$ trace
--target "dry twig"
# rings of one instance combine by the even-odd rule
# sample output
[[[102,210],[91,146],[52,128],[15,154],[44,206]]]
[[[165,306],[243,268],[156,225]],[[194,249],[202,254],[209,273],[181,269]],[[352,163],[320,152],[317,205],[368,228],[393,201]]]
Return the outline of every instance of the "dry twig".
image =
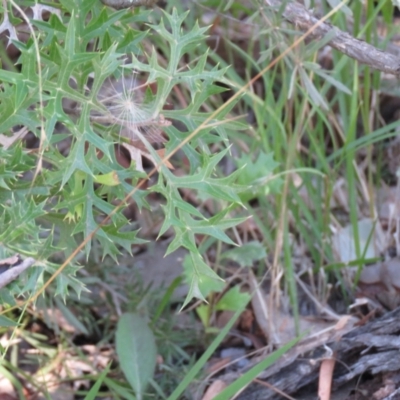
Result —
[[[320,39],[329,34],[333,36],[329,43],[330,46],[352,58],[377,70],[395,75],[400,75],[400,58],[387,52],[381,50],[361,40],[355,38],[348,33],[342,31],[329,23],[323,22],[321,23],[318,17],[314,15],[312,11],[308,10],[301,4],[295,1],[291,2],[289,1],[284,8],[283,14],[284,18],[304,32],[312,30],[308,36],[309,38]],[[266,0],[266,4],[275,8],[280,8],[282,5],[280,0]]]
[[[158,0],[101,0],[102,3],[106,5],[114,8],[118,10],[121,9],[133,7],[146,6],[150,7],[154,5],[157,1]]]
[[[4,263],[9,260],[15,260],[16,264],[12,264],[9,269],[4,272],[0,274],[0,288],[4,287],[14,280],[24,271],[35,264],[36,260],[32,258],[28,257],[24,261],[20,261],[17,256],[4,260],[0,260],[0,264]]]

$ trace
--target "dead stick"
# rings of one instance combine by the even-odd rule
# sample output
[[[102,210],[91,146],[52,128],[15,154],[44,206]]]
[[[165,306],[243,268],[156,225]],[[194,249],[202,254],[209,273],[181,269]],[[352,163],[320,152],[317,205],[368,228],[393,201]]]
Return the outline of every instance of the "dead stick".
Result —
[[[328,44],[335,49],[352,58],[377,70],[395,75],[400,75],[400,58],[384,51],[380,50],[369,44],[361,40],[355,38],[348,33],[342,31],[329,23],[323,22],[318,25],[308,37],[315,39],[321,39],[329,33],[332,37]],[[288,2],[284,8],[283,15],[285,19],[303,31],[307,31],[319,22],[319,18],[301,4],[295,1]],[[281,5],[281,1],[277,0],[266,0],[266,4],[278,9]]]
[[[0,275],[0,288],[4,287],[14,280],[24,271],[30,267],[35,264],[36,260],[32,258],[28,257],[30,258],[27,258],[19,264],[11,267],[6,271],[1,274]]]
[[[155,4],[157,0],[101,0],[102,3],[108,6],[110,6],[118,10],[126,8],[144,6],[152,7]]]

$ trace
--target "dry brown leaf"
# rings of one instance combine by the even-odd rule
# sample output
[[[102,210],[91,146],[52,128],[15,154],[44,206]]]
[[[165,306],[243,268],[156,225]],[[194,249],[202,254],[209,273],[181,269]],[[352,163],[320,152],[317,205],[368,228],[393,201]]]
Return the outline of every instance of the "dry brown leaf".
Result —
[[[17,253],[16,255],[14,255],[5,259],[0,260],[0,267],[4,267],[8,268],[21,262],[22,261]]]
[[[337,331],[342,331],[346,329],[348,325],[352,321],[353,317],[349,315],[344,315],[338,320],[334,327],[334,330]],[[346,330],[345,334],[347,332]]]
[[[393,259],[380,263],[365,267],[361,273],[359,281],[364,284],[381,283],[388,288],[394,287],[400,290],[400,259],[394,257]]]
[[[364,254],[365,258],[372,258],[379,257],[381,253],[383,253],[385,249],[385,239],[380,224],[376,221],[370,218],[365,218],[358,221],[359,244],[361,250]],[[332,238],[333,251],[339,262],[347,263],[357,259],[354,241],[353,226],[350,224],[347,226],[337,229]]]
[[[359,294],[371,299],[378,300],[381,304],[390,309],[393,309],[400,305],[400,279],[399,275],[400,267],[400,261],[397,257],[390,260],[369,266],[365,267],[361,273],[358,285],[360,292]]]
[[[220,371],[230,364],[232,361],[231,357],[227,357],[223,358],[220,358],[211,360],[205,371],[206,371],[207,375],[215,374],[216,372]]]
[[[296,337],[296,331],[295,320],[291,314],[273,305],[269,300],[269,296],[260,289],[254,276],[250,275],[249,282],[253,294],[252,303],[254,314],[257,322],[266,334],[270,344],[275,344],[277,345],[288,342]],[[346,316],[340,319],[336,325],[328,321],[317,318],[312,318],[300,316],[299,321],[300,332],[310,332],[310,335],[303,340],[301,344],[307,343],[316,347],[322,343],[326,343],[329,338],[339,338],[345,333],[349,331],[358,319],[350,316]]]
[[[254,315],[252,311],[250,310],[243,310],[245,311],[241,314],[239,323],[240,327],[240,329],[246,332],[251,332],[253,327],[254,317]]]
[[[144,172],[144,170],[142,162],[142,153],[140,149],[135,146],[126,143],[122,143],[121,145],[128,150],[129,153],[131,158],[131,161],[134,161],[136,166],[136,170],[143,172]]]
[[[142,161],[142,156],[146,158],[158,169],[161,168],[159,164],[147,150],[142,145],[138,145],[139,141],[134,144],[129,144],[125,143],[121,144],[128,150],[131,157],[131,160],[135,161],[137,170],[144,172]],[[165,155],[165,149],[156,150],[157,154],[163,159]],[[167,160],[164,163],[165,166],[170,169],[174,169],[173,165]]]
[[[242,332],[242,334],[245,338],[249,339],[253,347],[258,350],[266,347],[265,346],[265,345],[259,337],[254,334],[247,332]]]
[[[0,144],[4,149],[8,149],[15,142],[19,139],[22,139],[28,132],[28,128],[24,127],[17,132],[13,132],[12,136],[7,136],[3,134],[0,134]]]
[[[269,340],[271,336],[271,329],[275,330],[270,321],[269,316],[267,301],[267,296],[260,287],[251,269],[249,271],[249,281],[250,289],[252,294],[252,298],[251,302],[255,318],[257,322],[264,334],[266,340]]]
[[[44,312],[47,318],[58,326],[62,331],[75,334],[77,333],[77,329],[67,320],[62,312],[57,308],[47,308]]]
[[[6,393],[4,393],[0,391],[0,400],[17,400],[17,397],[15,396],[10,395]]]
[[[209,386],[201,400],[211,400],[213,399],[226,388],[227,384],[224,381],[220,380],[216,380]]]
[[[156,151],[161,158],[163,159],[165,156],[165,149],[158,149],[160,150],[156,150]],[[170,160],[166,160],[164,163],[165,166],[171,170],[174,170],[174,166],[168,161]]]
[[[386,385],[381,388],[372,394],[374,400],[383,400],[391,397],[389,397],[396,389],[396,387],[394,383],[391,384],[387,385]],[[395,399],[395,397],[392,398]]]
[[[220,329],[223,329],[226,325],[232,318],[234,314],[234,312],[233,311],[225,310],[221,312],[220,312],[217,317],[216,319],[215,326]],[[233,328],[235,328],[238,326],[239,322],[238,320],[237,320],[234,325]]]
[[[84,350],[87,355],[87,360],[97,369],[102,369],[106,368],[109,363],[113,360],[114,356],[114,350],[107,348],[103,349],[96,345],[84,345],[81,347],[83,351]]]
[[[15,390],[10,380],[8,379],[4,376],[0,375],[0,399],[4,398],[5,399],[17,399]]]

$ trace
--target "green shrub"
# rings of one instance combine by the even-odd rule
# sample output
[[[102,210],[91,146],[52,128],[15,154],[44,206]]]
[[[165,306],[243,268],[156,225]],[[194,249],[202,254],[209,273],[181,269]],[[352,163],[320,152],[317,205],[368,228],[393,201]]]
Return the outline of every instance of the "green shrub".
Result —
[[[204,279],[219,279],[203,260],[195,241],[196,235],[207,235],[230,244],[234,244],[225,231],[245,219],[230,217],[232,208],[241,203],[238,193],[244,187],[234,184],[238,173],[218,178],[218,165],[228,153],[227,134],[232,129],[242,129],[243,125],[237,122],[221,123],[235,102],[214,116],[203,106],[226,90],[219,82],[226,70],[208,64],[208,53],[196,54],[196,46],[204,41],[207,28],[193,27],[183,29],[185,15],[140,9],[113,11],[97,0],[61,1],[60,10],[53,9],[48,20],[30,20],[30,37],[25,41],[12,41],[21,53],[15,69],[0,69],[0,133],[10,141],[24,128],[40,140],[38,149],[28,148],[25,141],[15,140],[11,146],[0,145],[0,196],[1,200],[0,239],[2,257],[15,252],[36,258],[36,267],[30,270],[23,292],[32,293],[44,285],[50,273],[56,280],[56,293],[65,296],[69,285],[78,292],[83,288],[75,277],[77,256],[89,257],[93,240],[98,241],[104,256],[117,257],[122,248],[130,252],[132,245],[143,242],[136,228],[123,214],[123,205],[133,200],[139,209],[149,207],[146,196],[157,191],[165,200],[162,206],[165,217],[159,235],[172,228],[175,237],[167,249],[168,254],[182,246],[189,250],[191,267],[189,272],[190,292],[188,298],[202,296],[199,286]],[[148,131],[160,125],[166,134],[165,154],[170,155],[180,149],[188,161],[188,175],[176,176],[150,142]],[[211,198],[219,201],[219,212],[215,215],[208,215],[181,198],[180,189],[191,189],[203,200]],[[147,176],[139,166],[143,152],[156,166],[150,174],[157,174],[157,182],[147,190],[141,189],[141,180]],[[136,81],[136,76],[145,77],[148,89],[141,95],[129,87],[110,95],[107,89],[119,82]],[[131,150],[132,162],[128,168],[121,167],[113,148],[117,142]],[[179,109],[162,110],[177,88],[188,98],[187,105]],[[15,8],[2,11],[10,23],[10,34],[18,32],[22,20],[14,16]],[[165,58],[159,57],[155,48],[146,56],[143,44],[151,36],[152,44],[156,41]],[[211,151],[209,146],[219,142],[218,151]],[[160,21],[145,26],[151,12],[151,19]],[[32,6],[34,2],[26,1],[23,5]]]

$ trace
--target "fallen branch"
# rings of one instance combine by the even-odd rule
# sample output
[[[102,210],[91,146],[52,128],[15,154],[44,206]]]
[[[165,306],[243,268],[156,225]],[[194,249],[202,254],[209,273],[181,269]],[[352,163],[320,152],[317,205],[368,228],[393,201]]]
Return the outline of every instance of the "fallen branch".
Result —
[[[387,52],[380,50],[369,44],[361,40],[355,38],[346,32],[344,32],[332,25],[326,22],[320,23],[319,18],[301,4],[295,1],[287,2],[284,8],[283,15],[286,20],[305,32],[311,29],[314,25],[318,24],[308,37],[315,39],[321,39],[328,34],[332,35],[332,39],[328,42],[330,46],[352,58],[377,70],[395,75],[400,75],[400,58]],[[282,7],[281,0],[266,0],[266,4],[275,8]]]
[[[10,265],[8,269],[0,274],[0,288],[7,286],[11,282],[17,278],[20,274],[30,267],[35,264],[36,260],[32,258],[27,258],[23,261],[18,258],[18,256],[14,256],[4,260],[0,260],[0,265],[6,264],[6,261],[10,261]]]
[[[106,5],[114,8],[118,10],[127,8],[143,6],[151,7],[152,6],[158,1],[156,0],[101,0],[102,3]]]

